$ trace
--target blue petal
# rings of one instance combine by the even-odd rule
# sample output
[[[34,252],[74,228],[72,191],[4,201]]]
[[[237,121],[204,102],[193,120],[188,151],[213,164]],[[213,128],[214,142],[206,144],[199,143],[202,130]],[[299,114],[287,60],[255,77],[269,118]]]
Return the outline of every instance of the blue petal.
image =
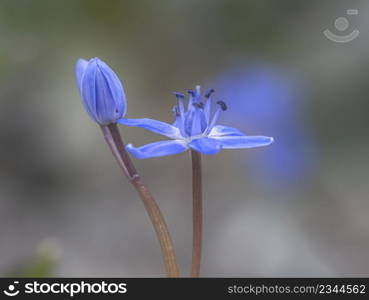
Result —
[[[88,63],[88,61],[84,59],[78,59],[78,60],[75,67],[75,74],[78,88],[81,94],[81,83],[83,75],[87,67]]]
[[[193,149],[204,154],[209,154],[209,155],[218,153],[221,150],[222,146],[220,142],[215,139],[204,137],[205,138],[201,138],[193,140],[189,143],[189,146]]]
[[[274,139],[270,137],[262,136],[247,136],[243,135],[245,136],[230,136],[212,137],[215,139],[219,142],[221,143],[223,149],[240,149],[257,147],[270,145],[270,144],[274,142]]]
[[[181,153],[187,150],[188,148],[185,141],[181,140],[171,140],[169,141],[164,141],[156,142],[139,147],[134,147],[130,144],[127,145],[126,148],[129,152],[137,158],[142,159],[176,154]]]
[[[126,97],[122,83],[118,76],[116,74],[106,63],[99,59],[97,59],[98,63],[97,64],[106,82],[109,86],[109,89],[116,104],[118,118],[120,118],[125,115],[127,108],[127,104]]]
[[[180,139],[181,137],[180,130],[176,127],[167,123],[151,119],[144,118],[140,119],[132,119],[122,118],[124,119],[119,119],[117,122],[124,125],[128,126],[132,126],[141,127],[143,128],[162,135],[175,139]]]
[[[238,130],[238,129],[226,126],[220,125],[215,125],[211,130],[209,134],[209,137],[213,137],[228,136],[244,136],[245,134]]]
[[[91,61],[90,61],[87,66],[81,80],[80,86],[83,106],[89,115],[95,122],[99,123],[98,118],[97,120],[96,103],[96,89],[95,87],[96,83],[95,81],[96,69],[92,69]],[[90,66],[88,74],[87,72],[86,72],[89,66]]]

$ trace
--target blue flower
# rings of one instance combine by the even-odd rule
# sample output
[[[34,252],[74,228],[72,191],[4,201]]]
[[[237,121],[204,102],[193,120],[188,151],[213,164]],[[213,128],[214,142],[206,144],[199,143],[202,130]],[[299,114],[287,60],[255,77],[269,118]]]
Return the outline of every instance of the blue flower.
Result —
[[[292,188],[300,187],[313,178],[316,166],[316,146],[311,134],[309,125],[304,118],[305,85],[298,73],[261,62],[255,62],[254,66],[237,64],[222,72],[214,82],[217,86],[217,92],[230,97],[230,108],[222,120],[238,125],[241,129],[253,127],[262,130],[268,130],[272,136],[278,140],[272,151],[260,151],[251,158],[246,156],[238,162],[246,166],[248,172],[253,172],[253,178],[258,178],[264,189],[269,187],[275,194],[276,188],[283,192]]]
[[[269,145],[273,142],[273,138],[262,136],[248,136],[234,128],[221,125],[216,125],[218,118],[221,112],[227,109],[226,104],[222,101],[216,102],[217,108],[212,116],[211,109],[212,102],[211,97],[214,90],[210,90],[202,97],[200,91],[200,86],[196,86],[196,91],[189,90],[189,99],[186,111],[184,104],[184,94],[178,93],[174,93],[178,101],[178,105],[173,108],[173,112],[175,116],[175,121],[172,125],[160,121],[149,119],[121,119],[116,122],[124,125],[141,127],[151,131],[171,138],[172,140],[156,142],[139,147],[134,147],[130,144],[126,146],[127,150],[139,159],[163,156],[177,154],[185,151],[191,148],[204,154],[216,154],[222,149],[234,149],[249,148]]]
[[[111,68],[101,60],[98,58],[94,58],[88,61],[81,59],[77,61],[75,69],[76,79],[82,100],[83,105],[86,111],[95,122],[101,125],[107,125],[113,123],[124,116],[127,106],[124,90],[122,84],[117,76]]]

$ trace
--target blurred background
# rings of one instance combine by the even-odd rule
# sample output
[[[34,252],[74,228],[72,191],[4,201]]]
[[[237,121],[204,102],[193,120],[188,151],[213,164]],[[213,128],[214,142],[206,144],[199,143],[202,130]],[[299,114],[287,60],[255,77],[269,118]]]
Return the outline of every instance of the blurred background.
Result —
[[[272,146],[246,150],[224,151],[214,156],[204,156],[204,242],[202,276],[368,276],[369,268],[369,155],[369,84],[369,1],[235,0],[85,1],[1,0],[0,8],[0,276],[165,276],[158,243],[142,203],[115,163],[98,127],[84,112],[74,79],[74,64],[78,58],[100,57],[112,67],[124,82],[128,103],[128,118],[146,117],[172,122],[171,108],[176,102],[173,91],[183,92],[197,84],[215,89],[214,100],[224,100],[230,108],[221,115],[221,123],[239,128],[251,135],[273,136],[276,142]],[[135,161],[139,171],[159,203],[170,227],[183,275],[188,276],[191,257],[191,173],[189,152],[175,156]],[[125,141],[139,146],[162,138],[142,129],[120,127]],[[328,39],[322,32],[326,29],[339,36],[348,36],[355,28],[361,32],[357,38],[347,43],[337,43]],[[347,15],[347,9],[358,9],[358,15]]]

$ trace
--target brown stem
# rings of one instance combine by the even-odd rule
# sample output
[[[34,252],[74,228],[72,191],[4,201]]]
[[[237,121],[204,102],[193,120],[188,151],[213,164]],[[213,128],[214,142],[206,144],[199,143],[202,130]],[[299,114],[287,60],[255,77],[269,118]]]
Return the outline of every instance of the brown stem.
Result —
[[[144,204],[146,210],[151,220],[161,247],[167,274],[168,277],[179,277],[179,271],[176,260],[175,252],[168,228],[161,212],[154,198],[144,184],[133,164],[131,159],[125,148],[125,145],[122,139],[116,124],[110,124],[105,126],[101,126],[105,139],[111,150],[119,165],[134,187],[140,196]]]
[[[202,175],[201,158],[201,154],[191,149],[192,163],[192,178],[193,200],[193,239],[192,256],[191,277],[199,277],[200,271],[201,261],[202,239]]]

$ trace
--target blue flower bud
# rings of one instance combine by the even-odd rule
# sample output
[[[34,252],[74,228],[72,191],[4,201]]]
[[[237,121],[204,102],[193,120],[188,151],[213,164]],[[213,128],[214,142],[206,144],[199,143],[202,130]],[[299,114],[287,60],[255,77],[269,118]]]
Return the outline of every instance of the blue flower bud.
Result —
[[[77,61],[75,69],[77,83],[85,110],[95,122],[101,125],[106,125],[114,123],[125,115],[127,106],[125,94],[121,81],[110,67],[98,58],[94,58],[88,61],[81,59]]]

